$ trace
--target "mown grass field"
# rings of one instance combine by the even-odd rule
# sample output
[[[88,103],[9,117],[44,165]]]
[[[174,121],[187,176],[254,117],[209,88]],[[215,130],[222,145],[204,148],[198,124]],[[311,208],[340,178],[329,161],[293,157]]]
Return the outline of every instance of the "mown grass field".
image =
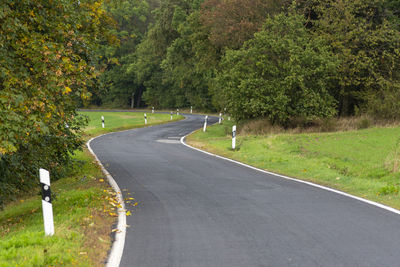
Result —
[[[88,116],[89,120],[89,124],[85,129],[85,133],[89,135],[94,136],[110,132],[142,127],[160,124],[162,123],[171,122],[170,114],[151,113],[151,111],[135,112],[116,112],[88,111],[82,111],[78,113]],[[172,121],[182,120],[183,116],[179,115],[178,117],[175,112]],[[104,116],[105,122],[105,128],[103,129],[101,125],[101,116]],[[144,112],[147,116],[147,125],[144,124]]]
[[[8,204],[0,213],[0,266],[100,266],[104,264],[111,245],[111,234],[113,225],[117,216],[115,194],[107,184],[106,179],[86,147],[83,151],[77,151],[74,156],[75,164],[70,176],[61,179],[52,183],[55,235],[51,237],[44,237],[40,190],[39,186],[23,198]],[[85,139],[104,133],[138,127],[144,127],[143,113],[113,112],[81,112],[89,117],[89,124],[85,130]],[[170,122],[170,114],[148,114],[148,125]],[[101,114],[106,118],[106,129],[101,129]],[[184,117],[174,115],[174,120],[178,120]]]
[[[187,138],[187,143],[196,147],[267,170],[313,182],[337,189],[400,209],[400,174],[399,170],[400,156],[400,127],[374,128],[342,132],[322,133],[257,135],[237,136],[237,151],[231,151],[231,131],[233,122],[224,121],[222,125],[217,125],[209,127],[206,133],[198,131]]]

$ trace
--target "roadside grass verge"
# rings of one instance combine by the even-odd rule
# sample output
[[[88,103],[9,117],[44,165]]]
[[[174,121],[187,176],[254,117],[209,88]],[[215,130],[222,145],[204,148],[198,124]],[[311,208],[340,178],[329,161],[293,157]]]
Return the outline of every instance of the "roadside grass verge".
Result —
[[[396,208],[400,210],[400,175],[399,171],[400,153],[400,126],[382,128],[376,127],[367,129],[338,132],[316,133],[284,133],[256,135],[252,134],[237,136],[237,151],[231,151],[231,131],[233,122],[224,120],[223,124],[209,127],[206,132],[198,131],[187,137],[187,143],[198,148],[252,165],[259,168],[312,182],[333,188]]]
[[[73,173],[70,177],[60,179],[51,185],[53,200],[53,206],[55,230],[55,235],[51,237],[45,237],[43,227],[40,187],[34,190],[37,193],[9,204],[0,213],[0,266],[97,266],[102,264],[106,258],[111,242],[110,232],[114,218],[107,213],[111,209],[107,199],[111,191],[104,181],[102,172],[92,161],[87,151],[81,151],[75,155],[76,162]]]
[[[85,129],[85,133],[91,137],[106,133],[125,130],[130,129],[156,125],[169,122],[176,121],[183,119],[182,115],[177,116],[175,112],[171,121],[170,118],[170,114],[165,114],[146,112],[147,116],[147,125],[144,124],[144,112],[113,112],[91,111],[81,111],[78,113],[88,116],[89,120],[89,124]],[[101,123],[101,116],[104,116],[105,122],[105,127],[103,130]]]
[[[115,194],[91,154],[84,148],[73,156],[74,164],[69,176],[51,183],[53,209],[54,215],[55,234],[51,237],[44,236],[40,189],[39,185],[32,192],[12,203],[8,203],[0,213],[0,267],[7,266],[99,266],[104,265],[108,252],[111,247],[113,226],[117,216],[117,209],[118,205]],[[143,113],[112,112],[80,112],[89,116],[89,124],[85,131],[85,139],[109,132],[133,128],[144,127]],[[170,114],[153,114],[149,113],[147,126],[170,122]],[[101,114],[106,118],[106,129],[101,129]],[[184,117],[174,115],[174,120],[178,120]]]

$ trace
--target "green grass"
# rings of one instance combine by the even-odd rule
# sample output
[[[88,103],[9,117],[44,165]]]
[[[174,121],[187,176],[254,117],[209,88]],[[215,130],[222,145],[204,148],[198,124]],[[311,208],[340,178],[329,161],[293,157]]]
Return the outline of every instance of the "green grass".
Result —
[[[231,137],[230,137],[233,122],[225,121],[223,125],[216,125],[208,128],[206,133],[199,131],[188,137],[188,143],[200,148],[267,170],[313,182],[337,189],[400,209],[400,197],[398,193],[400,188],[400,174],[398,170],[400,127],[386,128],[373,128],[355,131],[327,133],[297,134],[254,135],[238,136],[237,141],[238,150],[232,151],[231,147]]]
[[[116,212],[110,201],[115,204],[115,196],[107,184],[99,167],[86,149],[76,152],[74,157],[75,163],[71,176],[63,178],[51,184],[53,199],[53,204],[55,231],[55,235],[51,237],[44,236],[41,200],[39,187],[27,196],[7,205],[0,213],[0,267],[7,266],[98,266],[103,264],[111,245],[111,239],[110,235]],[[80,112],[90,117],[89,125],[85,130],[86,138],[109,132],[132,128],[144,127],[143,113],[119,112]],[[154,125],[170,121],[170,114],[155,114],[147,113],[148,125]],[[101,129],[101,115],[105,116],[106,129]],[[184,117],[174,115],[174,120],[178,120]]]
[[[81,111],[78,113],[88,116],[89,120],[89,124],[85,129],[85,133],[91,136],[95,136],[97,135],[115,131],[119,131],[134,128],[145,127],[144,122],[144,112],[103,112],[99,111],[93,112]],[[170,114],[162,114],[156,113],[152,114],[150,110],[150,112],[146,112],[147,116],[147,126],[155,125],[163,123],[171,122],[170,118]],[[173,114],[173,121],[182,120],[184,116]],[[103,130],[101,123],[101,116],[104,116],[105,122],[105,127]]]
[[[53,204],[55,235],[51,237],[44,237],[41,197],[37,188],[37,193],[9,204],[0,213],[0,266],[93,266],[99,264],[97,257],[106,257],[106,250],[111,244],[109,233],[113,218],[103,215],[103,206],[107,204],[105,197],[106,185],[98,180],[103,176],[98,167],[92,163],[91,157],[87,151],[77,153],[75,158],[78,162],[72,176],[58,180],[52,184]],[[90,243],[95,247],[87,247]],[[93,245],[92,239],[97,239]],[[104,219],[98,222],[99,217]],[[96,251],[98,249],[104,251]]]

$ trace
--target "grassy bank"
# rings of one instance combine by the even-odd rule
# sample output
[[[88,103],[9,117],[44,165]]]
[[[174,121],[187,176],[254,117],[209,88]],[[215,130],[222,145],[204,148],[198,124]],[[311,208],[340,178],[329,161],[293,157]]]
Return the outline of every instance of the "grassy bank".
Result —
[[[8,204],[0,213],[0,267],[7,266],[99,266],[104,264],[112,242],[111,237],[112,228],[116,218],[116,209],[117,203],[113,191],[108,185],[105,177],[89,152],[85,149],[74,154],[75,165],[69,176],[52,183],[55,235],[51,237],[44,236],[40,191],[39,187],[23,198]],[[103,133],[144,126],[143,113],[109,112],[81,112],[89,117],[89,124],[85,130],[86,139]],[[170,121],[170,114],[148,114],[148,125],[154,125]],[[106,118],[106,129],[101,128],[101,114]],[[174,115],[174,120],[178,120],[183,117]]]
[[[0,213],[0,266],[96,266],[102,264],[106,257],[111,243],[110,232],[114,218],[103,211],[111,209],[106,199],[110,190],[104,181],[103,176],[97,165],[92,163],[91,158],[87,151],[76,153],[76,165],[70,177],[64,178],[52,183],[55,235],[51,237],[44,237],[40,192],[39,187],[35,190],[37,193],[9,204]]]
[[[208,128],[206,133],[199,131],[188,137],[187,142],[193,146],[267,170],[313,182],[337,189],[400,209],[400,199],[399,195],[400,181],[399,165],[400,161],[400,127],[373,128],[341,132],[289,134],[288,133],[238,136],[237,140],[238,148],[235,152],[231,150],[231,131],[233,123],[225,120],[222,125],[216,125]]]

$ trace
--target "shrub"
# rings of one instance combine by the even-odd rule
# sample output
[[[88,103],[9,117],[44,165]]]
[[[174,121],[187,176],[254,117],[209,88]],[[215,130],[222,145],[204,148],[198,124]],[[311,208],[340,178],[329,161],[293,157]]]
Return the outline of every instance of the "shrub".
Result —
[[[366,103],[360,107],[366,113],[375,118],[389,120],[396,120],[400,119],[400,84],[394,85],[392,89],[383,89],[377,93],[370,92],[366,97],[365,95]]]
[[[371,123],[371,122],[368,118],[364,118],[360,120],[357,124],[357,129],[365,129],[370,127]]]
[[[399,190],[399,186],[392,185],[388,185],[383,187],[379,190],[378,194],[381,195],[398,194]]]

